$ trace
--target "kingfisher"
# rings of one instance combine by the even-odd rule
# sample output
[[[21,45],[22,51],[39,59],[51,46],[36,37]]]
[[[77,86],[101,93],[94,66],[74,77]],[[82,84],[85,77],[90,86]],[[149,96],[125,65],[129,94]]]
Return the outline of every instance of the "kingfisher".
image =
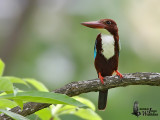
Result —
[[[111,19],[102,19],[98,21],[85,22],[81,23],[83,25],[87,27],[96,29],[100,30],[100,32],[97,36],[95,43],[94,50],[94,65],[98,75],[98,77],[100,80],[103,85],[104,83],[104,81],[103,80],[105,76],[112,76],[114,72],[115,73],[121,78],[123,77],[121,73],[118,70],[118,66],[120,47],[120,43],[119,38],[118,29],[117,25],[115,21]],[[105,110],[106,106],[108,93],[108,89],[107,89],[103,91],[99,91],[98,105],[98,109],[101,110]]]

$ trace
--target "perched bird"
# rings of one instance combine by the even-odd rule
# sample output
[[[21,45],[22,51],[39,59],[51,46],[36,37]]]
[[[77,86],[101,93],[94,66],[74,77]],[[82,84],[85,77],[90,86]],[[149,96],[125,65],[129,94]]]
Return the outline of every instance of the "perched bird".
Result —
[[[122,74],[118,72],[118,63],[120,47],[119,44],[119,40],[118,29],[117,25],[115,21],[111,19],[102,19],[98,21],[85,22],[81,23],[83,25],[92,28],[98,29],[101,31],[98,35],[95,42],[94,51],[94,64],[99,78],[102,84],[104,84],[103,80],[105,76],[112,76],[112,75],[114,72],[119,76],[122,78]],[[100,110],[104,110],[106,107],[108,91],[108,89],[104,91],[99,91],[98,108]]]

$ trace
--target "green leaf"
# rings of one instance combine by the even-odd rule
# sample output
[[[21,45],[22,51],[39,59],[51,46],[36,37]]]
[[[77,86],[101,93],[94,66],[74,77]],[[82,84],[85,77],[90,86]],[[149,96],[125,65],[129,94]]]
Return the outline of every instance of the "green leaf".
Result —
[[[17,77],[9,76],[4,76],[3,78],[9,79],[12,83],[16,83],[23,84],[27,86],[29,85],[22,79]]]
[[[14,100],[21,109],[22,111],[23,109],[23,101],[18,99],[16,99]]]
[[[72,110],[70,111],[74,110],[73,111],[78,107],[67,105],[64,106],[58,110],[57,109],[57,114],[62,114],[60,113],[66,112]]]
[[[14,96],[13,94],[9,94],[1,96],[0,97],[1,98],[11,99],[15,100],[16,99],[24,101],[36,102],[43,103],[58,104],[72,105],[80,107],[82,107],[87,106],[74,99],[66,95],[62,94],[55,93],[49,92],[33,91],[29,91],[31,92],[20,92],[16,94],[18,95]]]
[[[41,120],[50,120],[51,116],[52,118],[51,109],[49,108],[43,108],[45,109],[39,110],[39,111],[35,113]]]
[[[61,120],[58,116],[54,116],[53,119],[56,120]]]
[[[52,115],[53,116],[57,115],[60,108],[64,106],[62,104],[58,104],[54,106],[50,106]]]
[[[0,77],[0,91],[13,91],[13,85],[10,80],[6,78]]]
[[[95,111],[95,105],[89,100],[82,97],[76,96],[77,97],[73,97],[73,98],[82,103],[86,105],[94,111]]]
[[[49,92],[49,91],[45,86],[44,84],[34,79],[23,79],[32,85],[38,90],[40,91]]]
[[[101,118],[97,113],[90,109],[86,109],[80,108],[79,110],[75,110],[74,116],[75,115],[76,115],[84,119],[97,120],[103,120]]]
[[[20,115],[13,112],[1,109],[0,108],[0,112],[2,112],[6,114],[16,120],[29,120],[29,119]]]
[[[66,105],[59,109],[57,113],[58,115],[67,114],[72,114],[80,117],[84,119],[85,119],[89,120],[87,119],[96,120],[101,120],[101,118],[95,111],[95,107],[93,103],[87,99],[81,97],[75,96],[77,97],[72,97],[75,99],[88,106],[90,108],[85,109],[83,108],[79,108],[74,106]]]
[[[67,114],[72,114],[80,117],[84,119],[91,120],[102,120],[102,119],[96,112],[91,109],[87,108],[88,109],[80,108],[78,109],[77,107],[76,109],[66,110],[68,111],[63,111],[58,115]]]
[[[78,96],[74,97],[73,98],[80,102],[84,104],[90,108],[94,111],[95,111],[95,107],[93,103],[89,100]],[[64,106],[58,110],[58,113],[68,110],[73,110],[77,108],[74,106],[66,105]]]
[[[0,76],[2,76],[4,71],[5,66],[4,62],[0,59]]]
[[[17,105],[15,102],[7,99],[0,99],[0,108],[3,109],[8,108],[6,107],[11,108],[18,106]]]
[[[2,92],[0,95],[0,96],[8,94],[6,92]]]

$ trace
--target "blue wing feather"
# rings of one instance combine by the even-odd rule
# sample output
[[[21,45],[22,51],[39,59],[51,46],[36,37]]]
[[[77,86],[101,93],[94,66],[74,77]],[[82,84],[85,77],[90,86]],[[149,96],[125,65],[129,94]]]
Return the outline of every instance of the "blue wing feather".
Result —
[[[97,52],[96,48],[97,40],[95,41],[94,52],[94,60],[96,58]]]

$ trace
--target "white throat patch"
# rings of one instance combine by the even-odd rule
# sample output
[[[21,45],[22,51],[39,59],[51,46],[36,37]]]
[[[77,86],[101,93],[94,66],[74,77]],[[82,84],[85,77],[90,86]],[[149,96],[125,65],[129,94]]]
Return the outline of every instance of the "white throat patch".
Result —
[[[115,53],[114,49],[114,45],[115,43],[113,35],[109,34],[101,34],[102,44],[102,50],[103,48],[102,54],[108,59],[112,57],[112,55],[113,57]]]

